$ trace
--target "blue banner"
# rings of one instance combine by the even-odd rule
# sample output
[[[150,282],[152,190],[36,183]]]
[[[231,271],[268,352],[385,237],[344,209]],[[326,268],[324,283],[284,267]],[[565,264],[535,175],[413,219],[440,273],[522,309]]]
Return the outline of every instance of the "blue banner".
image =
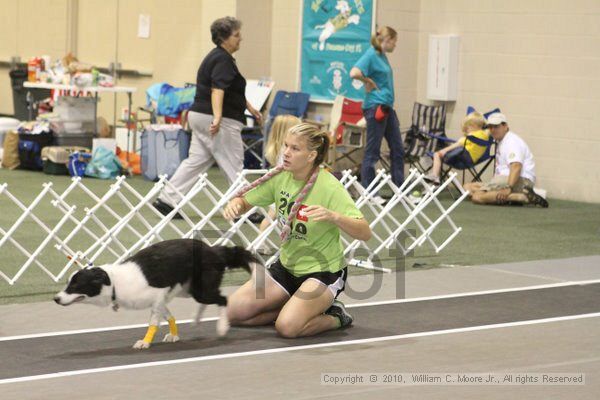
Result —
[[[361,82],[352,80],[349,76],[350,70],[363,53],[370,47],[370,39],[372,30],[373,4],[374,0],[304,0],[303,11],[301,74],[301,91],[310,94],[312,100],[333,100],[338,94],[349,98],[358,99],[364,99],[364,90]]]

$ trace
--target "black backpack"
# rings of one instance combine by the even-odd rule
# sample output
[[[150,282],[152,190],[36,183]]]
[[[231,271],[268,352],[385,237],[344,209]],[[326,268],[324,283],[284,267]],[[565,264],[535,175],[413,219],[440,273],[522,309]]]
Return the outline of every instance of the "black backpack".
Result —
[[[53,139],[52,132],[45,132],[47,133],[35,134],[19,134],[19,143],[18,147],[20,163],[20,169],[41,170],[43,169],[43,165],[41,157],[41,152],[42,148],[52,145]]]

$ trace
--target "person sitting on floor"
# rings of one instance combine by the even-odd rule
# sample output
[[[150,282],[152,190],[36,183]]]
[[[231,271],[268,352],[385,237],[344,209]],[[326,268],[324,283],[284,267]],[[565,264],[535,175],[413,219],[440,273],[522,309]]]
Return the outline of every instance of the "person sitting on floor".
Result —
[[[424,178],[429,182],[433,183],[437,185],[440,183],[440,175],[443,162],[451,166],[462,169],[473,167],[486,151],[486,147],[466,139],[468,135],[484,141],[489,141],[489,131],[485,129],[486,121],[483,115],[478,112],[472,112],[465,117],[462,126],[462,131],[464,136],[452,144],[434,153],[432,171]]]
[[[501,113],[493,113],[488,118],[487,123],[491,136],[497,141],[494,176],[490,182],[485,183],[475,182],[466,184],[464,188],[471,193],[471,200],[476,204],[530,204],[546,208],[549,204],[544,198],[535,193],[533,189],[535,181],[535,165],[533,155],[524,140],[510,130],[505,115]]]
[[[321,167],[329,150],[330,142],[328,133],[309,123],[293,126],[286,135],[283,163],[238,192],[225,208],[224,215],[226,219],[236,219],[255,206],[276,205],[277,217],[281,230],[280,258],[267,269],[258,264],[250,280],[228,297],[227,316],[233,326],[256,326],[274,324],[280,336],[287,338],[307,337],[331,330],[349,327],[353,322],[353,318],[336,298],[344,289],[347,278],[347,271],[341,238],[342,232],[354,239],[368,241],[372,234],[369,224],[357,207],[343,185],[329,172]]]

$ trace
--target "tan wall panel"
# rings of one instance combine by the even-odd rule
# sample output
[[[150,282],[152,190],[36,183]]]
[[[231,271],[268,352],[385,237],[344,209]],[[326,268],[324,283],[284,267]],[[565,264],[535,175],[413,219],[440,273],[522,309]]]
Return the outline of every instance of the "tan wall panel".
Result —
[[[117,59],[123,69],[140,71],[154,74],[156,56],[155,44],[158,40],[156,28],[158,15],[169,12],[168,3],[158,1],[134,0],[118,1],[118,26],[117,49]],[[137,90],[133,95],[134,108],[146,103],[145,89],[155,82],[154,77],[139,77],[123,76],[118,81],[119,86],[136,86]],[[148,15],[150,19],[150,34],[148,38],[138,38],[139,15]],[[117,95],[116,99],[117,105],[116,109],[119,116],[122,108],[127,106],[127,95]]]
[[[273,38],[270,51],[271,55],[271,64],[270,68],[272,77],[275,82],[275,91],[279,90],[294,91],[299,90],[299,83],[298,79],[299,71],[299,58],[301,6],[301,0],[280,1],[274,0],[272,6],[272,26],[271,37]]]
[[[75,54],[81,62],[85,62],[100,67],[107,68],[116,58],[117,28],[118,11],[117,4],[118,0],[84,0],[77,3],[77,45]],[[115,104],[115,95],[105,93],[100,95],[100,101],[98,105],[98,115],[106,118],[109,123],[113,124],[113,120]]]
[[[47,1],[25,0],[4,0],[0,5],[2,12],[0,34],[2,44],[0,44],[0,60],[9,61],[11,56],[19,56],[24,63],[30,58],[37,56],[48,55],[55,59],[63,56],[66,48],[68,27],[67,20],[67,0],[51,0]],[[1,68],[0,89],[7,96],[1,96],[0,103],[0,113],[13,114],[12,97],[12,91],[8,74],[8,69]]]
[[[420,1],[406,0],[395,1],[391,0],[378,0],[377,5],[377,16],[376,23],[380,26],[390,26],[398,32],[398,39],[395,51],[387,56],[394,72],[395,96],[395,106],[402,129],[410,127],[413,104],[417,99],[415,83],[418,75],[418,58],[419,38],[418,34]]]
[[[17,43],[18,35],[17,37],[18,4],[16,0],[0,0],[0,26],[0,36],[3,40],[0,40],[0,60],[7,61],[13,56],[17,56]]]
[[[115,60],[116,54],[117,26],[118,11],[117,8],[117,0],[86,0],[78,2],[77,35],[77,46],[76,55],[81,61],[91,63],[100,67],[108,67],[109,63]]]
[[[146,103],[145,91],[152,83],[167,82],[175,86],[182,86],[186,82],[193,82],[201,57],[201,19],[202,3],[194,0],[178,0],[173,2],[153,1],[119,2],[119,14],[118,18],[119,34],[118,41],[116,35],[117,18],[113,16],[114,36],[113,53],[117,52],[117,40],[118,44],[119,61],[123,68],[152,73],[152,77],[139,77],[123,76],[118,81],[118,85],[136,87],[137,91],[133,95],[134,109]],[[104,95],[108,101],[104,101],[100,109],[111,122],[114,108],[119,116],[121,109],[127,106],[127,95]],[[137,38],[139,14],[151,15],[150,38]],[[106,54],[110,54],[109,48]]]
[[[459,95],[448,121],[450,136],[458,136],[459,126],[467,105],[472,104],[485,111],[499,105],[507,115],[511,128],[526,140],[534,153],[539,186],[547,189],[550,197],[598,202],[600,198],[599,176],[594,172],[599,168],[600,136],[589,133],[599,131],[600,83],[598,76],[600,59],[600,2],[580,0],[576,1],[524,2],[518,1],[498,2],[482,1],[474,9],[468,1],[421,0],[420,35],[417,94],[423,101],[426,95],[427,39],[430,33],[452,33],[461,35],[459,66]]]
[[[219,18],[227,16],[236,16],[237,10],[237,0],[202,0],[201,5],[201,12],[200,21],[202,28],[201,48],[202,58],[211,50],[215,47],[211,40],[210,27],[213,21]]]
[[[18,9],[17,0],[0,0],[0,35],[0,61],[10,61],[11,57],[18,56],[17,41],[18,36],[17,27],[17,21]],[[12,88],[10,82],[8,67],[0,67],[0,113],[11,115],[14,113],[13,105]]]
[[[242,41],[240,50],[235,55],[236,59],[242,73],[247,79],[257,79],[270,76],[271,41],[272,13],[272,0],[262,0],[244,1],[242,0],[237,2],[237,16],[242,22]]]
[[[201,23],[202,7],[201,2],[194,0],[181,0],[170,2],[170,7],[163,7],[160,1],[156,7],[157,14],[152,27],[157,37],[154,43],[154,71],[153,82],[160,82],[165,81],[175,86],[182,86],[186,82],[195,82],[196,73],[199,65],[204,55],[201,42],[209,28]]]
[[[49,55],[54,59],[58,57],[62,57],[65,53],[67,41],[67,0],[50,0],[46,1],[32,0],[18,0],[18,20],[17,24],[18,38],[18,50],[22,59],[25,60],[34,56]]]

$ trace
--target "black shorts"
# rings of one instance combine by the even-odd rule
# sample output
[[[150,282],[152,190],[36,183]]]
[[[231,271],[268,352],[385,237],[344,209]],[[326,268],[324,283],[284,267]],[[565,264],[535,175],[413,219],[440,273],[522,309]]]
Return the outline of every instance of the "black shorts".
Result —
[[[297,277],[291,274],[281,263],[279,259],[266,270],[268,274],[275,282],[279,286],[291,297],[307,279],[314,279],[326,286],[335,299],[344,289],[347,276],[347,267],[337,272],[317,272]]]

